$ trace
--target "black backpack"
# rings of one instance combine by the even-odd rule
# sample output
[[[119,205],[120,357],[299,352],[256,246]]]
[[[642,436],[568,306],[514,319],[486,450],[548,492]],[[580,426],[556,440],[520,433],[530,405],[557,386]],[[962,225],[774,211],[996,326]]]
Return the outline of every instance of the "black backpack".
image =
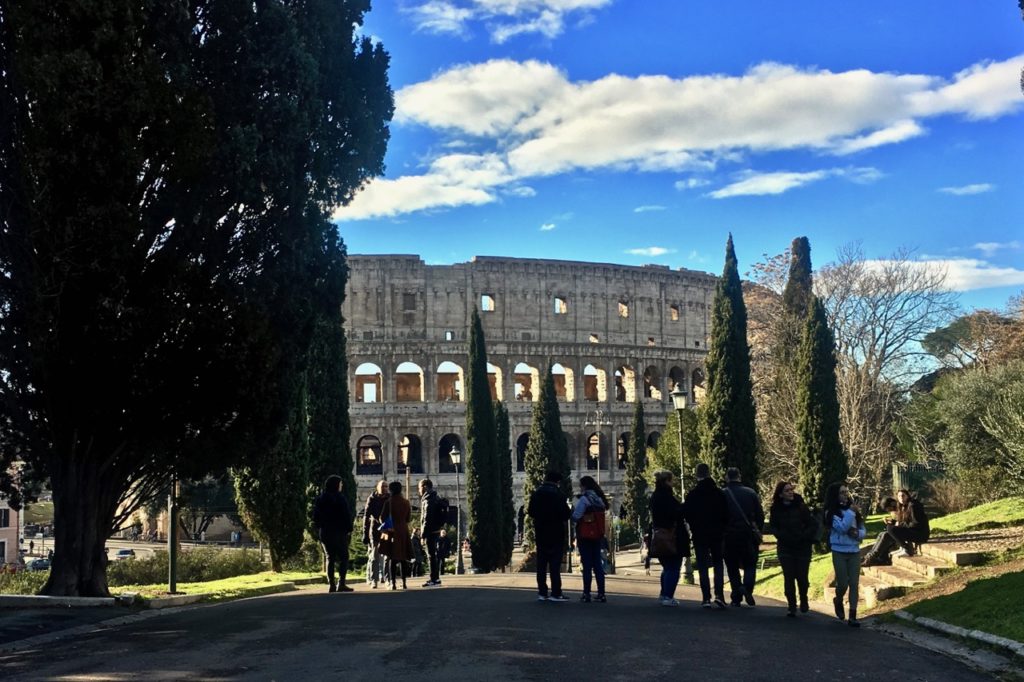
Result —
[[[912,498],[911,503],[914,517],[919,529],[919,542],[923,543],[928,541],[930,537],[930,527],[928,518],[923,505],[917,498]]]

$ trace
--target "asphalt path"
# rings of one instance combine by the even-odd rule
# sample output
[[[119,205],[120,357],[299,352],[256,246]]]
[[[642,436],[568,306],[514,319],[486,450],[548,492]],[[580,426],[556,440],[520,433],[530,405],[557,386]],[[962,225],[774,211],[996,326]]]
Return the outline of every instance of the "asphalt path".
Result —
[[[659,607],[655,579],[609,578],[609,603],[578,603],[579,577],[567,577],[568,603],[537,602],[531,575],[444,576],[444,587],[424,589],[416,585],[407,591],[371,590],[360,584],[353,594],[328,594],[322,586],[285,594],[129,616],[60,638],[37,637],[17,651],[0,654],[0,679],[7,680],[303,680],[334,679],[382,681],[387,678],[462,680],[626,680],[649,679],[698,680],[991,680],[951,659],[867,628],[855,629],[817,612],[791,620],[780,603],[761,598],[757,607],[707,611],[699,608],[696,588],[679,587],[680,608]]]

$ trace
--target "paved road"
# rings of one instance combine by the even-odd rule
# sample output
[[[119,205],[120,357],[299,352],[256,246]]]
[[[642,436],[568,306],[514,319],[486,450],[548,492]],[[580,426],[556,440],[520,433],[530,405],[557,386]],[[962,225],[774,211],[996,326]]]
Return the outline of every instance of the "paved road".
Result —
[[[958,663],[867,628],[855,630],[819,614],[788,620],[781,605],[762,599],[757,607],[708,612],[697,607],[695,589],[681,586],[682,608],[662,608],[653,599],[658,587],[652,580],[610,579],[608,604],[537,603],[529,576],[445,576],[445,587],[393,592],[358,587],[352,594],[326,594],[323,588],[134,617],[124,623],[0,655],[0,678],[7,680],[313,680],[317,679],[382,680],[387,678],[462,680],[625,680],[650,679],[715,680],[989,680]],[[568,586],[578,587],[578,578],[569,578]]]

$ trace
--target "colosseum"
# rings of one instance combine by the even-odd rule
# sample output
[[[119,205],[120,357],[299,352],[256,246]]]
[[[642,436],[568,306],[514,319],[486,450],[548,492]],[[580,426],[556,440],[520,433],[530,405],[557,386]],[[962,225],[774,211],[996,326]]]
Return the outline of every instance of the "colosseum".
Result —
[[[465,426],[464,372],[467,365],[469,324],[474,306],[480,311],[485,334],[492,394],[508,406],[511,438],[507,446],[515,474],[517,505],[522,504],[523,463],[534,401],[538,399],[541,374],[551,365],[574,476],[589,472],[616,500],[621,498],[625,464],[624,457],[635,399],[644,401],[648,444],[655,444],[673,408],[669,393],[677,383],[700,399],[711,305],[717,278],[707,273],[652,265],[639,267],[567,261],[485,257],[451,265],[427,265],[416,255],[351,255],[347,297],[343,308],[347,330],[353,454],[361,496],[381,477],[414,481],[426,474],[455,505],[456,475],[449,452],[463,449]]]

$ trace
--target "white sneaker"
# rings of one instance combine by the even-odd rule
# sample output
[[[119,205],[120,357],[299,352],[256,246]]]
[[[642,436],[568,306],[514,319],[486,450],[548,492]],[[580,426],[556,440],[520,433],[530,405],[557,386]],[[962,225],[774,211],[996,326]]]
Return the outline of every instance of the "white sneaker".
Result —
[[[907,555],[907,553],[905,549],[900,549],[890,555],[893,558],[902,557]]]
[[[660,605],[666,607],[675,607],[679,606],[678,600],[672,598],[662,597],[660,600]]]

